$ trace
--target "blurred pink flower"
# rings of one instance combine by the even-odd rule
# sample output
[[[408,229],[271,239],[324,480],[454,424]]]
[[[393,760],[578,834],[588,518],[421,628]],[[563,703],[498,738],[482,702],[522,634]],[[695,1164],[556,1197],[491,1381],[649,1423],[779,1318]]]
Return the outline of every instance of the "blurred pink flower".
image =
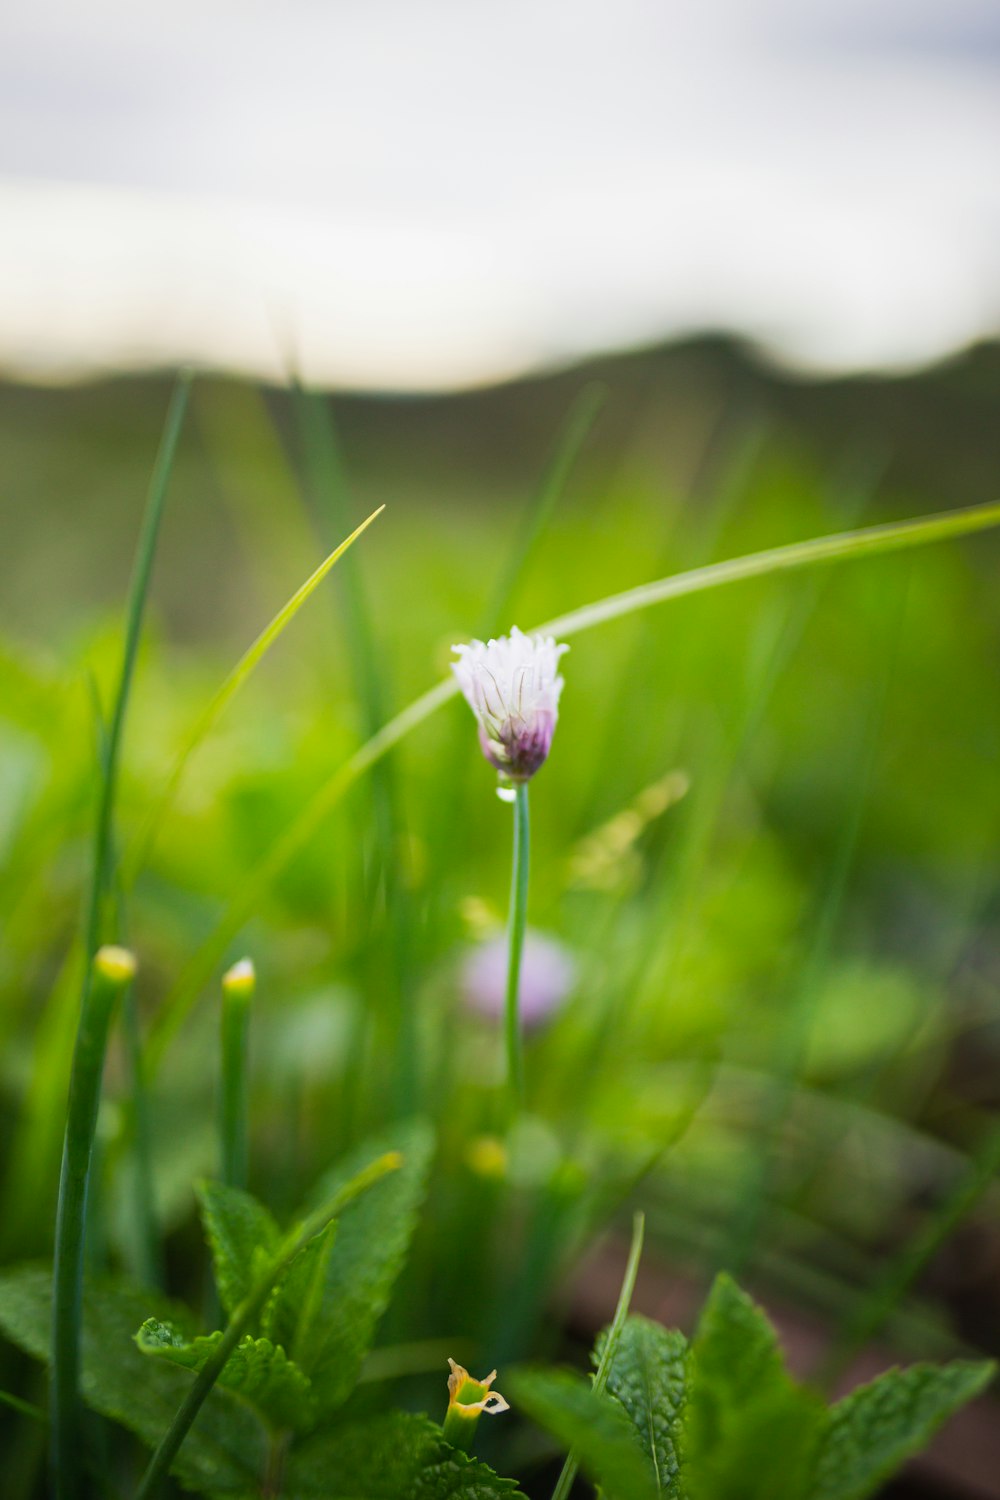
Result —
[[[519,1009],[522,1025],[527,1029],[537,1028],[555,1016],[568,998],[577,975],[577,963],[568,949],[559,942],[528,929],[525,936],[520,977]],[[500,933],[469,951],[462,966],[461,985],[464,1000],[468,1008],[487,1018],[499,1020],[503,1016],[508,959],[508,938]]]

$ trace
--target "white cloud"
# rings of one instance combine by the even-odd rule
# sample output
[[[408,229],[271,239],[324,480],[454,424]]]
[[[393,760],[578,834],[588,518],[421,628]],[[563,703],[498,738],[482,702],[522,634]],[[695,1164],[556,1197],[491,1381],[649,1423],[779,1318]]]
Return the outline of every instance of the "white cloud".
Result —
[[[292,341],[311,378],[342,384],[427,388],[482,381],[597,347],[709,325],[740,330],[801,363],[835,367],[920,361],[1000,325],[1000,104],[986,7],[971,0],[943,9],[894,3],[794,6],[781,0],[479,0],[472,6],[453,0],[285,0],[284,5],[48,3],[21,12],[0,56],[0,365],[41,375],[186,359],[273,375]]]

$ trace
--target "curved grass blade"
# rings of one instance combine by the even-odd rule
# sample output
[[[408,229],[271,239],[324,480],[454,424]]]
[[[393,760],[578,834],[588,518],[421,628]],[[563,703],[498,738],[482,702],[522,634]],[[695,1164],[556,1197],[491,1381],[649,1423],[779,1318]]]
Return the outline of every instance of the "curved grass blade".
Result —
[[[225,709],[267,652],[337,562],[386,507],[380,506],[331,552],[295,592],[261,632],[232,669],[195,722],[176,759],[160,796],[154,805],[126,863],[125,881],[130,886],[152,850],[158,830],[175,795],[190,757],[211,730]]]
[[[746,580],[823,564],[907,549],[1000,526],[1000,502],[927,517],[873,526],[791,544],[693,569],[611,596],[534,627],[537,631],[567,637],[672,599]],[[372,765],[459,692],[454,677],[439,682],[389,721],[334,773],[251,873],[212,933],[193,957],[163,1005],[150,1039],[152,1066],[156,1066],[221,958],[262,894],[355,783]]]
[[[701,567],[619,593],[555,618],[537,627],[537,631],[567,637],[671,599],[756,577],[887,552],[893,552],[983,530],[1000,525],[1000,503],[994,502],[924,517],[866,527],[786,545]]]

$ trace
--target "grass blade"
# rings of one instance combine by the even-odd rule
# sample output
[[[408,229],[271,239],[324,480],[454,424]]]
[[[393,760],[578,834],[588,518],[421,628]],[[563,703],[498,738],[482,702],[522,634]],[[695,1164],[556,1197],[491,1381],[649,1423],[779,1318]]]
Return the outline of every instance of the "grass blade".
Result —
[[[252,961],[244,958],[223,975],[220,1023],[220,1049],[221,1053],[219,1113],[221,1180],[227,1186],[246,1191],[249,1159],[248,1142],[248,1048],[250,1011],[256,988],[256,978]]]
[[[85,926],[86,985],[89,981],[89,963],[99,944],[102,906],[111,885],[112,828],[121,743],[154,557],[161,523],[167,486],[188,401],[191,377],[186,373],[179,378],[172,397],[165,428],[152,477],[127,603],[125,636],[120,674],[101,758],[101,784],[94,844],[93,868]]]
[[[506,615],[528,562],[564,491],[570,475],[607,399],[607,386],[592,381],[579,392],[572,404],[557,435],[553,450],[536,492],[531,498],[523,524],[518,527],[515,543],[496,582],[477,634],[486,639],[492,632],[506,628]]]
[[[1000,503],[995,502],[924,517],[872,526],[787,545],[704,566],[619,593],[536,626],[538,631],[559,636],[573,636],[596,626],[682,596],[754,578],[829,563],[901,550],[1000,526]]]
[[[325,559],[293,594],[261,632],[232,669],[195,722],[176,759],[160,796],[152,809],[127,861],[125,873],[127,885],[131,885],[138,871],[149,857],[160,825],[175,795],[190,757],[211,730],[229,703],[308,599],[338,561],[383,510],[382,505],[369,516]]]
[[[632,1242],[616,1310],[605,1341],[598,1367],[593,1379],[593,1389],[598,1395],[604,1392],[631,1303],[643,1244],[645,1220],[641,1211],[634,1216]],[[572,1452],[567,1457],[553,1493],[552,1500],[567,1500],[578,1469],[578,1464]]]
[[[399,869],[400,807],[393,763],[386,758],[372,771],[371,792],[376,854],[368,873],[370,921],[386,923],[388,939],[374,942],[376,971],[367,982],[384,995],[392,1014],[395,1059],[392,1070],[394,1112],[400,1119],[417,1110],[421,1075],[419,1031],[416,1027],[411,965],[408,958],[412,943],[412,917],[408,889]],[[325,521],[324,532],[340,532],[348,525],[349,493],[338,437],[328,400],[317,392],[305,390],[296,380],[292,389],[305,463],[306,484]],[[361,711],[364,737],[373,736],[385,719],[386,684],[385,653],[380,651],[358,558],[345,559],[340,597],[347,652]],[[365,1027],[360,1018],[352,1031],[344,1077],[353,1080],[361,1078]],[[349,1132],[354,1101],[352,1093],[345,1093],[345,1127]],[[374,895],[380,883],[384,893],[384,911],[378,915]]]
[[[77,1494],[81,1415],[79,1388],[81,1360],[83,1274],[88,1226],[88,1197],[94,1159],[96,1128],[107,1048],[114,1012],[135,972],[135,960],[128,951],[106,944],[96,954],[75,1044],[56,1220],[53,1286],[50,1418],[54,1486],[57,1500],[70,1500]]]
[[[99,757],[100,785],[94,836],[93,861],[85,921],[85,960],[57,1211],[52,1376],[50,1402],[53,1467],[57,1494],[67,1499],[76,1493],[79,1458],[79,1381],[80,1311],[86,1231],[85,1215],[90,1166],[93,1122],[86,1119],[86,1089],[83,1081],[89,1046],[102,1029],[99,1005],[104,985],[95,982],[93,960],[101,941],[106,902],[114,883],[113,823],[121,745],[148,591],[167,490],[190,392],[191,375],[182,373],[175,386],[151,480],[128,596],[122,662],[107,732]],[[93,1107],[95,1117],[100,1091],[100,1076],[94,1084]]]
[[[750,1135],[750,1157],[742,1173],[743,1187],[731,1213],[731,1224],[715,1268],[739,1278],[751,1263],[771,1199],[781,1136],[790,1120],[814,1024],[817,999],[829,969],[835,934],[842,915],[860,833],[868,806],[891,677],[896,657],[896,641],[890,641],[883,657],[886,664],[869,710],[867,724],[848,782],[854,790],[846,809],[812,930],[788,999],[786,1025],[775,1055],[771,1088],[758,1122]]]
[[[927,517],[848,531],[704,566],[617,594],[533,628],[566,637],[676,598],[775,573],[786,573],[821,564],[907,549],[1000,526],[1000,502]],[[338,769],[250,874],[221,920],[195,955],[161,1008],[151,1042],[153,1065],[157,1064],[203,987],[261,895],[361,776],[411,732],[459,693],[454,677],[439,682],[383,726]]]
[[[264,892],[321,823],[360,778],[409,733],[453,697],[458,685],[446,679],[413,702],[356,751],[321,789],[283,836],[273,845],[263,861],[254,868],[218,924],[192,958],[172,992],[167,997],[150,1030],[148,1052],[151,1068],[155,1069],[197,999],[198,994]]]
[[[606,1387],[610,1370],[630,1307],[642,1251],[645,1222],[644,1213],[636,1212],[633,1222],[633,1233],[630,1251],[616,1309],[593,1383],[594,1390],[600,1395]]]
[[[328,537],[342,533],[349,523],[347,487],[332,417],[322,396],[295,383],[292,392],[305,462],[306,484],[324,520],[323,533]],[[358,695],[362,705],[366,734],[374,733],[383,717],[383,694],[379,666],[379,651],[356,557],[346,560],[342,573],[341,599],[347,636],[346,646]]]

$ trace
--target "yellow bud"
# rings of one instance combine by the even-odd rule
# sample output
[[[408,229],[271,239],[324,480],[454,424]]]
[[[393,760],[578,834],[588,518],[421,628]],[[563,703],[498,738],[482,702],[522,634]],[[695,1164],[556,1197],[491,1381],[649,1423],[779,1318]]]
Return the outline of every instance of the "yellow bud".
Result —
[[[469,1144],[466,1153],[466,1162],[473,1172],[484,1178],[495,1180],[501,1180],[505,1178],[508,1168],[508,1155],[506,1145],[495,1136],[479,1136]]]
[[[98,950],[93,961],[95,971],[112,984],[124,986],[134,978],[137,968],[137,962],[134,954],[125,948],[114,945],[105,945]]]
[[[256,978],[254,966],[250,958],[243,958],[233,965],[222,978],[222,987],[225,994],[234,998],[251,998],[255,990]]]

